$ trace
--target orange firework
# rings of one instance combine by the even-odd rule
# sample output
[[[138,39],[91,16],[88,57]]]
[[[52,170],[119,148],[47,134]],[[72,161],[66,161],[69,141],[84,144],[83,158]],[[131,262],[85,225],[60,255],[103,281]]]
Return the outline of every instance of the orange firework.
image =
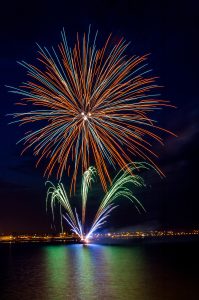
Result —
[[[111,180],[109,174],[109,167],[128,168],[127,164],[133,161],[135,156],[139,157],[150,162],[159,170],[150,157],[157,155],[151,150],[151,145],[148,138],[156,140],[162,144],[162,138],[156,134],[156,130],[164,130],[155,125],[148,113],[169,105],[168,101],[160,100],[157,93],[152,92],[159,86],[155,83],[156,77],[150,77],[146,68],[147,55],[127,57],[125,53],[128,43],[122,38],[113,46],[110,35],[101,50],[96,48],[96,35],[91,43],[90,38],[90,28],[88,34],[84,35],[81,43],[77,33],[77,41],[73,49],[68,46],[64,29],[62,33],[62,41],[58,47],[58,53],[53,48],[50,53],[47,48],[39,48],[39,59],[41,66],[37,67],[25,62],[18,63],[28,70],[28,75],[31,79],[18,88],[12,88],[11,92],[23,95],[21,105],[28,104],[32,106],[30,111],[12,114],[16,123],[24,124],[34,122],[38,124],[37,130],[26,133],[22,140],[25,146],[24,151],[31,147],[35,148],[33,154],[39,157],[37,164],[44,158],[48,161],[45,174],[50,176],[55,168],[59,179],[67,168],[68,175],[72,174],[71,187],[75,188],[78,171],[85,172],[92,162],[96,167],[103,187],[106,191],[107,182]]]

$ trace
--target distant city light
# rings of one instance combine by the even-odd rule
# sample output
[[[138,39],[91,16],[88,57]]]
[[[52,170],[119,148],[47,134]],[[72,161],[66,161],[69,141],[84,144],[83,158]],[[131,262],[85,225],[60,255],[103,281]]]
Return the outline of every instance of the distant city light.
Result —
[[[195,236],[199,236],[199,229],[195,229],[188,231],[182,231],[168,230],[170,231],[162,230],[147,231],[125,232],[119,232],[121,233],[114,232],[104,233],[106,234],[100,233],[96,233],[89,237],[93,241],[101,239],[132,239],[137,238],[141,239],[149,237],[155,238],[174,237],[184,236],[188,237]],[[20,234],[12,235],[0,234],[0,243],[13,242],[53,242],[53,241],[65,243],[72,241],[75,242],[80,242],[85,244],[89,244],[89,240],[85,238],[85,239],[80,240],[78,236],[73,233],[69,234],[65,233],[60,233],[55,235],[51,234]]]

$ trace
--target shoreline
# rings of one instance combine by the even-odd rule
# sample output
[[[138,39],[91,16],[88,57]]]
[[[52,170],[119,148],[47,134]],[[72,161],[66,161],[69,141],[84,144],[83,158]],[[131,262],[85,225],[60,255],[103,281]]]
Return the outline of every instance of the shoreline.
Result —
[[[163,243],[167,244],[172,243],[182,243],[187,242],[185,243],[194,242],[199,242],[199,236],[166,236],[162,237],[145,237],[123,238],[119,238],[115,239],[111,238],[103,238],[90,240],[88,244],[86,244],[77,239],[47,239],[49,240],[42,239],[28,240],[18,239],[7,241],[0,241],[0,245],[33,245],[69,245],[73,244],[86,245],[92,244],[105,245],[131,245],[158,244]]]

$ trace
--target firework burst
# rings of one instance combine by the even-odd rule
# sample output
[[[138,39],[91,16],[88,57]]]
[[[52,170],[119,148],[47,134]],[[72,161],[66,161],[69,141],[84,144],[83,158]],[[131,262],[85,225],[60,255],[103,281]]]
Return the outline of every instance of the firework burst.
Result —
[[[90,28],[88,34],[84,34],[82,40],[77,36],[77,40],[73,49],[69,48],[64,30],[62,32],[62,41],[58,47],[58,51],[53,48],[50,52],[47,48],[39,47],[39,58],[40,66],[35,66],[23,61],[18,63],[27,69],[29,80],[18,88],[11,87],[11,92],[24,96],[19,104],[32,106],[29,111],[11,114],[16,119],[12,122],[20,124],[35,123],[39,126],[37,130],[27,132],[21,140],[24,144],[24,151],[33,147],[35,156],[38,156],[37,164],[44,159],[48,162],[44,174],[50,176],[55,169],[59,180],[67,168],[67,174],[72,176],[71,187],[75,188],[77,175],[80,170],[83,174],[91,164],[95,165],[104,190],[108,189],[106,184],[111,181],[109,173],[109,167],[128,168],[128,164],[132,162],[134,156],[150,162],[161,172],[153,161],[152,157],[157,156],[151,149],[151,139],[163,143],[161,138],[156,132],[163,129],[157,126],[154,120],[149,116],[150,112],[166,106],[170,106],[168,102],[159,99],[159,95],[154,90],[158,87],[155,82],[156,78],[149,76],[149,72],[146,68],[147,55],[126,57],[126,50],[128,43],[122,38],[116,43],[111,42],[110,35],[102,48],[97,49],[96,43],[97,35],[91,40]]]
[[[73,232],[78,235],[81,240],[89,240],[89,239],[95,231],[104,225],[106,221],[112,210],[116,208],[115,202],[120,199],[125,198],[133,202],[138,211],[140,211],[140,209],[144,210],[144,208],[137,198],[135,196],[132,187],[141,187],[145,186],[144,182],[141,176],[137,175],[132,175],[126,170],[121,170],[115,178],[112,183],[109,190],[107,191],[98,208],[90,228],[87,233],[85,231],[85,227],[86,205],[88,194],[89,189],[91,185],[91,182],[94,182],[97,173],[94,167],[90,167],[83,175],[81,190],[82,202],[82,214],[81,219],[79,216],[75,208],[74,212],[64,187],[62,183],[60,183],[56,186],[49,181],[46,183],[50,185],[47,192],[46,202],[50,201],[52,211],[54,220],[54,208],[56,204],[60,204],[60,209],[61,221],[63,216],[64,220],[65,219]],[[149,165],[145,163],[135,163],[135,166],[129,165],[128,167],[132,173],[137,169],[149,169]],[[131,185],[131,189],[127,186]]]

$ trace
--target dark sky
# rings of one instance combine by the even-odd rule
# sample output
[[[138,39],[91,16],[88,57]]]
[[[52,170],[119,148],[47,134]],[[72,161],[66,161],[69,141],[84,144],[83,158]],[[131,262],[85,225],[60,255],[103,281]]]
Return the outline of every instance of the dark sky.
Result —
[[[0,232],[51,231],[51,216],[46,214],[45,207],[45,190],[42,165],[35,169],[35,159],[30,151],[23,156],[19,156],[23,147],[15,143],[21,138],[25,129],[7,124],[11,120],[4,115],[17,111],[14,105],[17,98],[7,92],[5,85],[17,86],[26,79],[25,71],[15,61],[22,60],[35,63],[36,49],[36,42],[43,46],[56,45],[60,40],[60,32],[63,26],[72,45],[77,31],[81,33],[87,30],[90,23],[94,31],[98,29],[102,42],[111,31],[115,37],[123,36],[132,43],[128,50],[129,55],[151,53],[149,62],[154,74],[160,77],[159,81],[164,87],[161,92],[163,99],[169,99],[178,109],[168,109],[158,114],[159,124],[175,132],[179,138],[165,136],[165,144],[164,148],[154,144],[154,148],[160,155],[158,164],[167,176],[162,181],[158,176],[151,173],[146,175],[146,181],[148,188],[137,194],[147,210],[146,214],[138,215],[134,208],[124,201],[118,210],[114,212],[107,225],[109,227],[142,226],[146,228],[187,228],[198,227],[198,176],[199,146],[198,139],[199,135],[198,122],[199,111],[198,106],[198,71],[199,67],[198,50],[198,40],[199,6],[196,1],[128,1],[124,0],[116,1],[40,1],[4,1],[0,14],[0,82],[1,103],[0,120],[1,139],[0,156]],[[63,182],[68,186],[67,178]],[[96,194],[94,189],[91,198]]]

